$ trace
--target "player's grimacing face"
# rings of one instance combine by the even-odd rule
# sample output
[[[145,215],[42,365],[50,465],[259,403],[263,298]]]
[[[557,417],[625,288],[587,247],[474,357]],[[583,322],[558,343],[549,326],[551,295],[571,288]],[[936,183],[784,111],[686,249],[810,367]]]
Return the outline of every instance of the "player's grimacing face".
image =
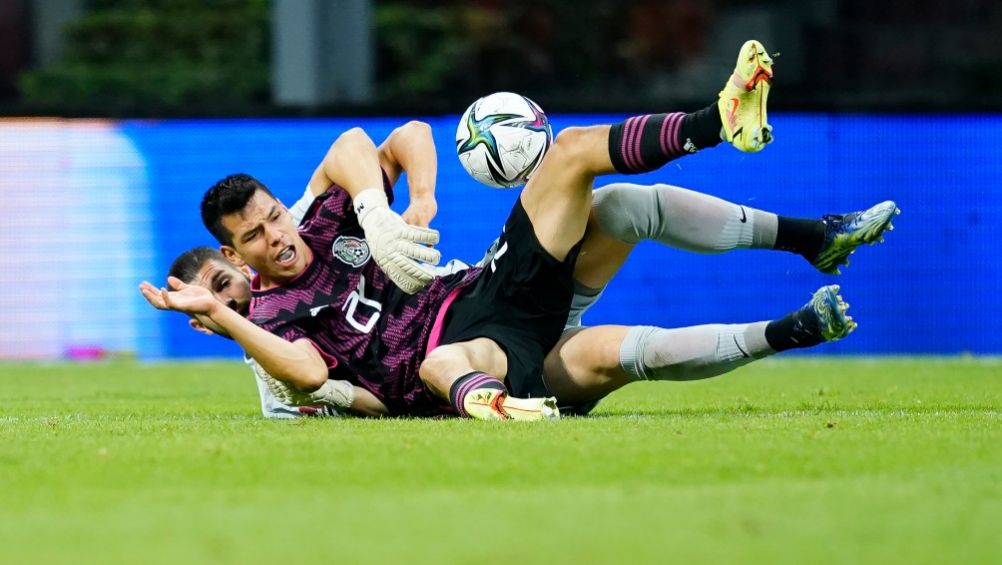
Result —
[[[192,283],[209,289],[215,298],[232,309],[244,316],[248,314],[251,296],[248,275],[233,265],[223,260],[209,259],[199,270],[195,279]]]
[[[232,235],[232,249],[252,268],[260,274],[263,284],[282,283],[290,280],[304,271],[311,258],[310,251],[299,234],[287,209],[278,201],[262,191],[256,191],[242,211],[222,216],[222,224]]]

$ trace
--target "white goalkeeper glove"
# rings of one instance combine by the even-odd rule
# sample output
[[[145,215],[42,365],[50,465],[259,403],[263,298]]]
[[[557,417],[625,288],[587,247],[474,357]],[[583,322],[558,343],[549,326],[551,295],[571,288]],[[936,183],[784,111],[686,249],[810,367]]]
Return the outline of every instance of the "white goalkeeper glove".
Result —
[[[354,386],[347,381],[339,380],[328,380],[318,389],[310,393],[306,393],[295,390],[289,385],[272,377],[255,362],[251,365],[256,374],[265,384],[274,397],[282,403],[289,406],[309,406],[319,404],[324,404],[342,410],[349,409],[354,400]]]
[[[427,246],[439,242],[438,230],[407,225],[401,216],[389,208],[387,198],[382,189],[368,189],[359,193],[352,202],[375,262],[400,289],[409,294],[415,294],[435,278],[433,268],[440,260],[440,251]]]

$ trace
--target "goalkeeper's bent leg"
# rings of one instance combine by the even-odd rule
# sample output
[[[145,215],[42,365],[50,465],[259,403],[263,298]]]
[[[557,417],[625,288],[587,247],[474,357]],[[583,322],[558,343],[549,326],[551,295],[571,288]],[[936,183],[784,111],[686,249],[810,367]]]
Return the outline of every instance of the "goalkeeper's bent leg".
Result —
[[[705,253],[718,253],[741,248],[773,248],[777,233],[777,216],[771,213],[731,203],[715,197],[675,186],[660,184],[645,186],[627,183],[616,183],[599,188],[594,192],[593,211],[598,226],[605,235],[626,243],[634,244],[644,240],[655,240],[670,247]]]

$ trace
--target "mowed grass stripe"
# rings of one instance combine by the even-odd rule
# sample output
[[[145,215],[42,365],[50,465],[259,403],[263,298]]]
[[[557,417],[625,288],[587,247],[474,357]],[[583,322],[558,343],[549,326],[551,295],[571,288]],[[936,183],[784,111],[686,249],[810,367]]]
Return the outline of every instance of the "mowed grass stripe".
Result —
[[[1002,364],[976,359],[793,359],[759,363],[719,379],[694,383],[642,383],[620,391],[602,403],[594,417],[535,423],[349,419],[278,422],[257,419],[257,399],[250,377],[241,363],[46,365],[0,365],[0,536],[5,562],[263,562],[307,558],[356,562],[650,562],[870,563],[997,562],[1002,556],[995,525],[1002,519],[1002,434],[999,423]]]

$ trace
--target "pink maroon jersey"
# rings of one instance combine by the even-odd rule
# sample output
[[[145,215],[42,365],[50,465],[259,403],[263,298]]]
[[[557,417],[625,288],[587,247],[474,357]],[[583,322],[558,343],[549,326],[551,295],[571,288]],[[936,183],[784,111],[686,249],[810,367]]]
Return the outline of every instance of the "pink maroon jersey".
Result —
[[[311,340],[328,365],[329,378],[347,380],[372,392],[396,415],[429,415],[452,413],[448,403],[430,393],[419,378],[418,369],[426,354],[426,349],[437,313],[454,298],[454,291],[469,285],[481,269],[473,268],[436,279],[418,294],[408,295],[395,286],[373,260],[346,191],[335,185],[312,204],[298,230],[314,254],[313,260],[296,279],[279,287],[261,291],[258,276],[253,280],[249,320],[289,342],[305,338]]]

